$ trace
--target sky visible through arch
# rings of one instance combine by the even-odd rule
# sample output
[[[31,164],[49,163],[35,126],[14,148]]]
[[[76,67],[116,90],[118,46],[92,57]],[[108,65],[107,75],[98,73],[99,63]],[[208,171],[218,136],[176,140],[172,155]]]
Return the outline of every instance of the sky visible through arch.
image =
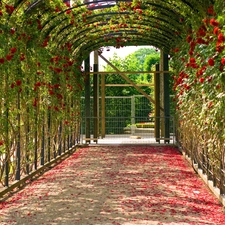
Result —
[[[127,47],[123,47],[118,49],[114,47],[104,48],[102,55],[108,60],[111,61],[108,59],[112,58],[114,53],[117,53],[118,56],[122,58],[124,58],[128,55],[133,53],[141,48],[154,48],[151,46],[131,46]],[[106,62],[99,57],[99,71],[101,71],[103,70],[103,66],[106,65]],[[93,51],[90,56],[90,62],[91,66],[93,66],[94,56]],[[109,49],[109,51],[106,50]]]

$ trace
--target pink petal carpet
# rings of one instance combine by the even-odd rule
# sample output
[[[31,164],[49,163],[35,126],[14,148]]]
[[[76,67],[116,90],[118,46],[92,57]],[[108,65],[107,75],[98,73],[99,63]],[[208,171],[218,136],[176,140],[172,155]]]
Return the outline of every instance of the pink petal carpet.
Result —
[[[222,206],[197,175],[176,148],[169,146],[104,146],[100,147],[91,147],[81,148],[70,157],[16,193],[0,202],[0,224],[41,225],[39,224],[54,225],[165,225],[221,225],[225,224],[225,214]]]

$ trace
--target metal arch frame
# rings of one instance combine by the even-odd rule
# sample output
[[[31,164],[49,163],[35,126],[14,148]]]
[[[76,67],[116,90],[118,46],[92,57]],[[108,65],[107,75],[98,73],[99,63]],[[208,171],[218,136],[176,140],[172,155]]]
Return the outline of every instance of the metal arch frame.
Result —
[[[165,22],[168,23],[168,21],[164,20],[161,18],[153,18],[159,20],[160,22],[160,20]],[[49,21],[45,21],[47,22],[44,24],[43,30],[44,29],[46,25],[50,22],[52,21],[50,20]],[[57,22],[55,23],[58,23],[58,21],[59,23],[58,16],[54,16],[54,18],[57,18]],[[96,15],[92,17],[101,16],[102,16],[102,14],[100,15]],[[52,25],[55,27],[51,29],[58,28],[57,27],[57,24],[56,26]],[[64,20],[63,18],[60,22],[62,22],[62,21],[67,19],[66,17]],[[159,31],[162,31],[162,29],[158,28]],[[121,13],[116,13],[115,11],[115,14],[120,14],[121,16]],[[51,32],[49,29],[48,33],[52,33]],[[56,33],[60,33],[61,31],[60,30]],[[65,26],[68,28],[69,26],[70,25]],[[58,14],[61,15],[62,15],[62,13]],[[175,37],[173,36],[171,35],[171,37]],[[105,14],[107,15],[110,13]],[[50,28],[48,28],[50,29],[52,28]],[[88,20],[88,17],[87,18]]]
[[[65,39],[73,44],[73,46],[79,46],[81,45],[83,40],[81,39],[85,38],[86,33],[85,30],[82,30],[78,33],[77,33],[73,35],[77,35],[78,38],[74,39],[74,42],[71,42],[72,40],[72,38],[69,39],[68,36],[70,36],[71,32],[70,31],[66,34],[59,39],[62,39],[58,42],[62,44],[62,41]],[[108,33],[108,34],[104,36],[101,34],[97,35],[100,37],[106,37],[107,35],[111,36],[110,35],[120,36],[119,35],[121,32],[125,34],[124,38],[129,38],[131,34],[132,35],[141,35],[141,34],[137,32],[135,34],[135,29],[136,27],[129,27],[131,28],[127,28],[127,30],[124,28],[118,32],[114,32]],[[170,41],[168,40],[174,41],[174,37],[172,38],[168,35],[162,35],[162,37],[160,38],[164,43]],[[161,33],[157,32],[157,29],[153,30],[155,28],[151,28],[153,29],[149,32],[152,34],[155,34],[150,36],[158,35]],[[94,30],[93,34],[98,32],[100,33],[103,31],[99,30]],[[91,31],[91,28],[87,28],[88,31]],[[145,26],[146,28],[147,26],[147,22]],[[75,43],[75,42],[80,42],[76,44]],[[134,30],[130,30],[133,29],[134,28]],[[167,32],[166,29],[165,32]],[[142,23],[141,25],[143,26]],[[169,33],[169,30],[168,31]]]
[[[89,16],[86,17],[87,20],[92,18],[108,16],[113,15],[131,15],[135,16],[135,14],[131,14],[128,12],[110,12],[106,13],[103,13],[95,15]],[[161,17],[151,16],[145,16],[144,19],[145,20],[147,21],[146,17],[149,18],[155,19],[159,21],[162,21],[168,24],[171,28],[171,29],[175,26],[171,26],[169,21],[165,19],[159,18]],[[93,20],[95,21],[90,21],[85,24],[88,25],[89,25],[93,23],[98,22],[98,20]],[[61,20],[61,22],[67,20],[67,18],[65,18]],[[48,28],[50,31],[50,29],[52,30],[57,26],[53,26],[53,28]],[[43,30],[47,24],[47,23],[51,22],[50,21],[46,23],[43,27]],[[181,27],[182,25],[180,23],[176,23]],[[169,17],[165,14],[163,14],[163,15]],[[177,22],[174,19],[175,23]],[[180,29],[179,29],[180,31],[182,30]],[[56,18],[58,17],[53,17]]]
[[[140,44],[150,40],[155,45],[160,48],[168,49],[168,50],[172,48],[172,42],[181,36],[175,36],[173,32],[181,33],[184,29],[179,21],[179,17],[184,17],[184,19],[193,12],[201,12],[206,7],[215,1],[213,0],[179,0],[174,2],[159,0],[159,3],[152,0],[148,0],[144,2],[137,3],[142,11],[146,10],[150,7],[155,7],[156,15],[150,13],[150,15],[141,14],[143,17],[143,21],[135,21],[132,26],[122,30],[118,28],[120,32],[124,32],[125,38],[131,38],[133,44],[136,40]],[[40,10],[42,16],[46,18],[42,19],[43,26],[41,33],[43,37],[51,35],[51,41],[60,45],[62,45],[71,40],[71,35],[79,37],[73,42],[73,55],[79,54],[80,49],[83,49],[82,44],[83,43],[87,45],[84,41],[85,35],[93,31],[93,30],[86,27],[99,21],[95,18],[100,17],[109,17],[109,21],[111,19],[111,15],[129,15],[135,18],[138,16],[136,12],[130,11],[134,8],[131,5],[132,0],[108,0],[116,4],[103,5],[100,7],[83,8],[91,4],[105,3],[105,0],[98,0],[93,2],[79,3],[74,6],[68,8],[55,15],[45,16],[50,12],[48,8],[46,8],[42,11]],[[76,31],[77,28],[63,21],[67,21],[68,17],[65,13],[69,10],[73,10],[75,9],[82,9],[82,11],[87,12],[87,10],[101,12],[98,14],[86,16],[87,21],[83,29]],[[116,5],[121,2],[129,3],[129,10],[121,11],[111,11],[105,12],[101,10],[97,11],[100,8],[108,9],[112,7],[115,9]],[[40,3],[44,4],[44,0],[35,0],[25,11],[26,14],[32,13],[33,10],[37,8]],[[148,35],[147,31],[142,35],[135,34],[129,31],[129,28],[135,29],[138,34],[139,28],[140,25],[142,30],[145,27],[149,27],[150,31]],[[105,45],[103,35],[100,30],[95,30],[93,33],[104,43],[103,46]],[[23,8],[24,4],[28,2],[28,0],[17,0],[17,9]],[[182,11],[182,5],[190,8],[190,12],[186,12]],[[118,36],[105,27],[111,36]],[[159,23],[157,27],[152,26],[157,22],[155,21],[161,21],[162,24]],[[77,21],[82,20],[81,14],[80,13]],[[94,44],[92,39],[88,42]],[[161,37],[156,41],[155,42],[156,37]],[[132,43],[124,43],[125,46]],[[138,38],[134,38],[135,35],[140,37]],[[104,26],[105,22],[102,22],[102,26]],[[117,25],[116,21],[112,24]],[[57,38],[61,38],[58,42]],[[113,41],[109,42],[113,44]],[[166,26],[169,25],[169,28]]]
[[[172,2],[160,0],[160,3],[155,3],[157,2],[151,0],[147,0],[146,2],[140,4],[140,9],[145,10],[149,8],[149,6],[156,8],[156,15],[143,15],[143,21],[136,21],[135,25],[138,32],[138,26],[149,26],[150,29],[155,29],[155,33],[149,31],[149,34],[153,39],[160,36],[159,40],[166,37],[166,39],[161,42],[162,47],[167,46],[170,50],[172,47],[172,40],[176,40],[180,35],[174,36],[173,32],[181,33],[183,29],[182,25],[179,20],[179,17],[186,17],[193,11],[201,13],[203,9],[215,1],[211,0],[197,0],[199,1],[191,0],[181,0],[177,2]],[[50,34],[55,37],[51,40],[60,44],[65,43],[67,38],[71,38],[71,35],[81,35],[75,31],[76,28],[65,33],[67,34],[63,36],[60,35],[67,29],[71,28],[69,24],[63,24],[68,18],[65,14],[66,11],[76,9],[93,4],[104,3],[104,0],[98,0],[95,2],[79,3],[75,6],[69,7],[56,15],[51,15],[44,18],[43,23],[42,33],[43,37]],[[109,16],[110,21],[110,14],[121,15],[127,14],[134,17],[137,15],[131,11],[119,12],[106,12],[105,15],[100,11],[100,14],[91,15],[86,17],[87,21],[86,26],[84,26],[84,31],[82,28],[82,33],[90,32],[93,29],[87,29],[88,24],[92,24],[95,23],[98,16]],[[87,10],[94,11],[100,8],[104,8],[103,10],[111,7],[115,7],[117,4],[119,2],[131,3],[131,0],[120,0],[116,1],[109,1],[111,2],[115,2],[115,4],[103,5],[99,7],[92,7]],[[44,0],[35,0],[24,12],[28,14],[36,8],[39,3],[44,3]],[[23,8],[22,5],[28,1],[26,0],[17,0],[17,7]],[[162,22],[162,24],[159,24],[157,28],[153,28],[152,24],[157,20]],[[190,8],[190,12],[183,12],[181,6],[183,5]],[[49,9],[45,9],[45,11],[42,11],[42,16],[43,16],[49,13]],[[167,24],[171,27],[170,31],[165,24]],[[73,48],[79,48],[79,45],[74,45]],[[59,42],[56,40],[61,36],[61,41]],[[82,15],[79,15],[80,20]],[[94,20],[89,21],[91,18]],[[99,35],[102,35],[100,31]],[[140,37],[140,43],[142,38]],[[72,52],[77,52],[76,50]]]
[[[80,47],[75,47],[74,50],[75,52],[75,49],[81,47],[79,46],[83,46],[82,43],[84,43],[85,36],[85,32],[83,36],[84,37],[80,37],[81,32],[79,35],[79,39],[74,40],[74,42],[70,42],[74,45],[72,46],[78,46]],[[133,33],[133,31],[130,35],[126,36],[119,36],[120,32],[116,32],[114,33],[110,33],[111,36],[117,36],[125,39],[127,38],[131,38],[131,39],[135,36],[139,35],[139,37],[143,35],[139,33]],[[139,41],[143,40],[148,40],[146,39],[153,41],[151,40],[155,40],[154,37],[148,36],[149,37],[144,36],[146,37],[139,38]],[[165,37],[165,35],[160,38],[165,40],[163,40],[164,43],[168,42],[170,37]],[[100,40],[101,44],[104,40],[104,37],[106,36],[101,36],[101,40],[98,35],[99,42]],[[94,45],[93,40],[89,40],[89,44],[87,45]],[[160,46],[160,42],[161,41],[157,40],[157,47]],[[167,45],[161,45],[162,47],[167,49]],[[69,39],[69,41],[72,41],[72,39]],[[79,42],[77,43],[75,45],[75,42]],[[128,41],[128,45],[130,45],[129,43]],[[126,31],[129,32],[129,30]],[[154,31],[155,33],[157,32],[155,31]],[[94,31],[97,32],[99,31]],[[147,41],[143,41],[145,42]],[[110,41],[109,43],[111,43]],[[82,32],[83,34],[83,31]],[[112,41],[113,43],[113,40]]]
[[[155,37],[149,38],[151,37],[138,38],[142,35],[139,34],[132,38],[131,41],[128,42],[128,44],[124,44],[124,46],[138,45],[137,44],[137,43],[140,45],[152,45],[158,48],[163,49],[167,52],[169,53],[169,49],[167,45],[162,46],[161,42],[157,41],[159,40],[154,38]],[[89,43],[88,44],[82,45],[76,48],[77,52],[78,55],[80,51],[83,52],[90,52],[94,50],[99,48],[100,47],[104,45],[102,45],[102,41],[100,38],[98,42],[96,42],[98,43],[89,41]],[[104,46],[116,46],[115,40],[113,40],[106,43],[108,44]],[[83,48],[83,45],[85,47],[85,51]]]
[[[122,31],[119,27],[119,32],[123,32],[127,35],[124,37],[132,40],[128,43],[124,43],[124,46],[129,45],[137,41],[138,44],[145,43],[149,41],[158,48],[162,48],[168,50],[172,49],[172,42],[181,36],[174,36],[173,32],[181,33],[184,29],[179,21],[179,17],[184,17],[184,19],[194,11],[195,12],[201,13],[203,9],[207,7],[215,1],[213,0],[179,0],[174,2],[159,0],[159,3],[152,0],[148,0],[145,2],[140,2],[139,8],[143,10],[148,10],[148,6],[155,7],[156,15],[142,15],[144,19],[141,22],[137,20],[132,27],[128,27],[127,31],[124,27]],[[41,33],[44,37],[50,35],[53,37],[51,41],[55,42],[62,46],[66,42],[71,41],[71,37],[76,35],[79,37],[73,42],[73,50],[72,52],[74,56],[79,55],[80,50],[83,49],[82,42],[89,48],[93,49],[90,44],[94,45],[93,40],[89,40],[89,44],[85,43],[84,40],[86,34],[92,32],[92,28],[88,29],[87,26],[97,22],[96,18],[99,17],[109,16],[109,21],[112,14],[121,16],[125,15],[129,15],[135,18],[138,15],[132,11],[109,11],[104,14],[100,9],[99,14],[92,15],[85,18],[89,20],[83,28],[77,32],[75,27],[67,23],[63,23],[69,18],[65,14],[68,10],[79,9],[79,8],[86,12],[86,7],[91,4],[105,3],[105,0],[98,0],[93,2],[79,3],[74,6],[68,8],[55,15],[45,16],[50,12],[48,8],[46,8],[42,11],[40,10],[41,13],[36,13],[45,17],[42,21],[43,26]],[[108,0],[116,4],[103,5],[99,7],[92,7],[87,9],[87,10],[94,11],[102,8],[106,9],[112,7],[116,7],[117,3],[123,2],[127,3],[131,3],[131,0]],[[24,12],[27,14],[32,13],[40,4],[45,2],[42,0],[36,0],[31,3]],[[100,30],[95,30],[94,32],[101,42],[103,42],[102,46],[106,45],[103,34]],[[16,9],[25,8],[23,7],[29,0],[18,0],[15,5],[17,6]],[[148,35],[145,31],[144,35],[138,34],[139,26],[142,28],[147,27],[151,30]],[[182,5],[190,8],[190,12],[186,12],[182,11]],[[158,24],[158,28],[151,25],[160,20],[164,24]],[[137,30],[137,34],[130,32],[129,29],[133,28]],[[108,29],[106,30],[110,32],[109,34],[116,37],[119,33],[115,34]],[[82,20],[82,16],[80,14],[78,20]],[[134,36],[139,36],[139,38],[134,38]],[[101,25],[105,25],[103,21]],[[117,25],[115,21],[113,25]],[[58,42],[57,38],[61,38]],[[129,10],[134,6],[128,5],[131,6]],[[169,25],[170,30],[166,25]],[[161,37],[156,40],[156,37]],[[113,39],[110,44],[114,42]],[[68,29],[70,30],[64,33]],[[99,46],[98,44],[94,46]]]
[[[109,13],[103,13],[96,15],[91,16],[87,16],[86,19],[95,18],[99,16],[106,16],[110,15],[109,16],[113,14],[114,15],[120,15],[124,14],[129,15],[134,15],[135,17],[135,14],[131,14],[128,12],[109,12],[111,13],[107,12]],[[146,17],[149,18],[147,17],[153,18],[157,20],[165,22],[165,23],[169,24],[169,21],[166,20],[159,17],[149,16],[145,16],[146,19]],[[92,21],[88,23],[85,24],[88,24],[86,25],[91,24],[99,21],[97,19],[96,21]],[[175,26],[171,26],[172,29]],[[68,19],[66,18],[64,19],[62,20],[64,20]],[[178,22],[177,25],[180,25],[181,26]],[[164,16],[168,16],[166,15],[164,14]],[[174,21],[176,22],[175,19]]]
[[[174,41],[175,37],[171,31],[171,30],[163,26],[163,28],[159,29],[155,28],[152,27],[150,32],[151,36],[153,32],[157,35],[159,35],[161,32],[162,37],[159,39],[166,38],[164,41],[163,39],[163,42],[164,44],[167,38],[169,41],[170,39]],[[73,33],[76,28],[70,24],[68,24],[61,29],[56,31],[56,35],[54,36],[54,40],[55,39],[60,36],[60,32],[61,33],[71,26],[73,29],[74,30],[70,30],[63,36],[60,37],[61,41],[57,42],[59,43],[63,41],[63,40],[69,41],[71,41],[66,38],[68,37]],[[82,30],[78,33],[75,32],[73,35],[74,37],[75,35],[78,36],[80,40],[81,39],[80,34],[81,36],[81,32],[85,37],[86,33],[91,32],[92,28],[90,28],[84,27],[86,28]],[[145,20],[140,23],[134,24],[137,26],[142,26],[142,30],[145,27],[147,27],[149,20]],[[138,33],[138,27],[130,27],[130,29],[136,29]],[[75,45],[72,45],[75,47],[81,45],[79,44]],[[129,32],[129,26],[127,29],[128,34]],[[92,23],[95,23],[97,21],[92,21]],[[92,33],[96,33],[97,32],[96,30]],[[153,18],[156,20],[159,18]],[[57,27],[55,25],[53,29]],[[91,24],[90,22],[87,24]],[[126,33],[124,29],[123,31]],[[167,34],[172,33],[169,35]],[[99,32],[101,32],[100,29]],[[163,21],[166,22],[168,21]],[[47,32],[50,33],[52,32]],[[153,30],[154,29],[154,32]],[[160,32],[157,32],[158,31]]]
[[[62,29],[56,32],[58,33],[54,36],[60,35],[60,33],[61,33],[71,26],[73,25],[70,24],[68,24],[62,28]],[[134,25],[140,26],[140,25],[144,27],[147,27],[149,20],[144,20],[140,23],[138,23]],[[167,33],[171,33],[171,30],[169,28],[165,27],[164,27],[159,30],[161,31],[163,31]],[[82,32],[86,29],[91,30],[91,28],[89,29],[90,28],[86,28],[82,31],[80,31],[80,33],[84,33]],[[88,25],[90,25],[98,21],[93,21],[92,23],[88,23]],[[70,33],[73,31],[67,31],[69,32],[65,35],[71,34]],[[168,21],[164,21],[162,22],[166,22]],[[153,27],[150,29],[154,29]],[[72,27],[75,29],[77,28]],[[114,24],[117,25],[117,23]],[[104,25],[103,23],[102,27]],[[130,28],[128,27],[127,27],[128,29]],[[135,28],[138,29],[138,27]],[[156,19],[158,18],[153,18]],[[135,27],[130,27],[133,28]],[[156,29],[158,30],[160,29]],[[101,24],[100,25],[101,27]],[[77,36],[77,33],[76,34]],[[171,35],[172,37],[172,34]]]

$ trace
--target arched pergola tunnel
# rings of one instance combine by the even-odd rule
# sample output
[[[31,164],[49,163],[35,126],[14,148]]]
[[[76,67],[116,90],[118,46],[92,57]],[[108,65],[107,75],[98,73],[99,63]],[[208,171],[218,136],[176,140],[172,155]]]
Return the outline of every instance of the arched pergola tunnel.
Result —
[[[151,45],[160,50],[163,57],[160,71],[168,71],[167,59],[169,54],[173,59],[174,81],[180,119],[180,129],[178,137],[185,149],[189,149],[193,162],[202,161],[210,179],[216,179],[209,171],[212,167],[216,175],[220,177],[218,186],[223,187],[223,177],[224,159],[223,142],[225,135],[214,131],[217,126],[222,127],[223,95],[224,90],[223,77],[224,23],[223,18],[224,0],[181,0],[173,1],[169,0],[123,1],[97,1],[89,2],[77,1],[39,0],[32,1],[22,0],[6,0],[1,2],[0,9],[0,48],[1,90],[2,95],[1,110],[1,132],[0,136],[1,162],[1,183],[5,186],[9,186],[9,181],[21,179],[21,174],[29,174],[53,159],[65,152],[77,143],[79,138],[80,104],[81,93],[86,84],[84,75],[81,66],[84,59],[87,65],[89,54],[105,46],[114,46],[118,48],[123,46],[146,45]],[[168,116],[168,96],[167,89],[164,93],[164,116]],[[204,109],[211,109],[214,104],[217,108],[209,113]],[[203,129],[207,134],[199,135]],[[209,158],[215,162],[209,165]],[[205,80],[209,85],[202,85]],[[221,103],[214,102],[213,97]],[[205,93],[210,93],[206,98]]]
[[[85,59],[90,52],[104,46],[111,46],[119,47],[135,45],[152,45],[160,49],[162,53],[160,71],[168,71],[168,61],[164,62],[166,58],[165,56],[170,53],[175,44],[181,37],[182,30],[187,29],[188,25],[184,25],[185,18],[189,18],[195,11],[199,14],[206,11],[210,3],[206,4],[196,4],[182,1],[178,3],[163,2],[157,3],[153,1],[143,2],[121,1],[86,1],[73,5],[71,1],[66,1],[67,9],[52,18],[45,21],[42,31],[46,36],[50,35],[52,40],[59,45],[65,45],[69,43],[73,55],[81,59]],[[161,126],[162,130],[162,135],[165,142],[169,141],[169,95],[169,73],[164,73],[162,81],[161,95],[161,106],[158,100],[155,109],[156,107],[156,118],[162,116],[166,118],[163,126]],[[94,112],[94,135],[93,139],[97,140],[99,131],[98,118],[98,83],[98,74],[95,74],[94,98],[95,103]],[[90,124],[89,119],[86,120],[86,140],[90,140]],[[160,131],[159,120],[156,120],[156,139],[160,142]],[[86,108],[90,109],[90,103],[88,87],[86,84]],[[27,9],[27,13],[32,12],[32,9],[36,8],[38,4],[33,4]],[[90,110],[87,110],[86,117],[90,119]],[[181,6],[190,10],[184,11],[181,10]],[[160,115],[159,107],[163,111]],[[155,104],[154,100],[150,99],[151,102]],[[94,66],[97,73],[97,65]],[[160,84],[157,85],[159,90]],[[87,62],[86,67],[89,67]]]

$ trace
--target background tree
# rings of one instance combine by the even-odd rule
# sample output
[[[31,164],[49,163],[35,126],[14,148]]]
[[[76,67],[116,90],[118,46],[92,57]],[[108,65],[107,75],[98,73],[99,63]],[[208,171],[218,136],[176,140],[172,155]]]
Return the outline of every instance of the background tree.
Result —
[[[110,62],[114,65],[121,71],[141,71],[139,72],[147,71],[151,71],[153,65],[157,63],[159,63],[160,56],[158,52],[156,52],[154,48],[142,48],[130,54],[124,58],[119,57],[115,52],[112,58],[110,58]],[[107,87],[106,92],[106,96],[124,96],[139,95],[140,93],[133,87]],[[131,80],[137,84],[149,84],[151,81],[152,75],[150,74],[140,74],[136,73],[138,74],[133,74],[127,75]],[[109,84],[125,84],[127,83],[120,75],[115,73],[115,74],[106,76],[106,83]],[[107,65],[103,67],[105,72],[109,72],[113,71],[113,70],[110,65]],[[149,87],[142,87],[142,88],[146,93],[150,95],[152,91],[153,90]]]
[[[130,54],[124,58],[119,57],[115,52],[113,56],[109,61],[121,71],[150,71],[153,65],[159,62],[160,56],[153,48],[142,48]],[[127,98],[112,98],[106,98],[106,117],[115,117],[112,121],[106,121],[107,127],[106,125],[107,133],[114,133],[114,131],[110,129],[110,123],[116,123],[115,118],[124,118],[123,121],[120,119],[117,126],[118,128],[118,132],[123,132],[123,128],[131,123],[131,102],[128,102]],[[112,86],[105,89],[106,96],[135,96],[135,122],[148,122],[148,116],[149,112],[151,112],[153,107],[149,100],[141,95],[134,87],[118,87]],[[138,74],[127,74],[128,78],[132,80],[135,84],[148,84],[152,82],[152,74]],[[115,72],[115,74],[109,74],[105,76],[105,84],[128,84],[119,74]],[[150,96],[153,91],[153,87],[146,86],[141,88]],[[110,64],[103,67],[105,72],[110,72],[114,71]]]

